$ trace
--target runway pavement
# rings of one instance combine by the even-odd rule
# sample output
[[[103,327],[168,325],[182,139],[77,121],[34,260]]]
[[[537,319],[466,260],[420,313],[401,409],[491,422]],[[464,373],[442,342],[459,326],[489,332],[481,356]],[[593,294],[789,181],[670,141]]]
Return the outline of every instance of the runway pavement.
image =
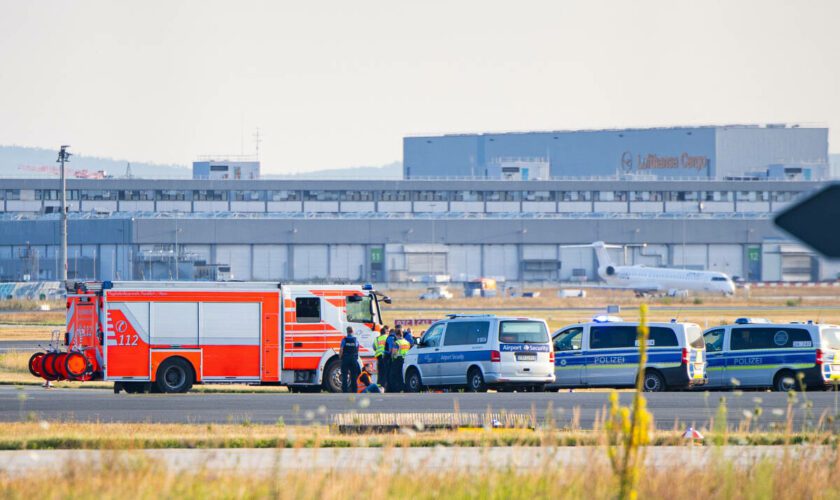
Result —
[[[15,351],[21,351],[32,352],[40,350],[44,350],[49,343],[49,341],[43,340],[2,340],[0,343],[0,353]]]
[[[439,472],[460,469],[484,471],[489,468],[521,470],[563,466],[598,465],[607,467],[607,453],[599,447],[511,447],[440,447],[392,449],[378,448],[228,449],[168,449],[136,450],[116,453],[112,450],[38,450],[0,451],[0,475],[21,476],[32,474],[46,475],[67,470],[68,465],[83,463],[91,470],[100,470],[104,463],[122,459],[128,463],[141,457],[162,462],[169,473],[193,473],[199,470],[218,472],[244,472],[248,474],[271,474],[294,471],[335,471],[355,473],[360,463],[374,464],[378,471],[389,466],[393,472],[406,471]],[[815,462],[821,458],[834,459],[833,451],[827,446],[792,448],[773,446],[728,446],[720,448],[706,447],[672,446],[648,448],[644,458],[649,466],[660,468],[708,467],[725,460],[736,466],[751,466],[761,459],[779,461],[786,455],[791,459],[806,458]]]
[[[592,428],[598,414],[608,403],[609,392],[512,393],[448,393],[384,394],[365,396],[335,394],[243,393],[214,394],[194,393],[173,395],[151,394],[139,395],[115,394],[107,390],[61,389],[44,389],[37,387],[0,386],[0,421],[17,421],[31,419],[114,422],[215,423],[239,422],[274,423],[281,419],[287,424],[327,423],[333,414],[351,412],[392,413],[397,412],[445,412],[454,411],[482,413],[488,410],[524,413],[533,412],[540,421],[550,415],[558,425]],[[760,418],[751,426],[766,426],[772,422],[781,424],[785,421],[788,402],[787,394],[763,392],[676,392],[648,394],[648,406],[653,413],[657,427],[663,429],[705,424],[716,413],[720,398],[727,398],[729,424],[740,422],[758,406],[763,410]],[[840,394],[831,392],[814,392],[796,396],[798,401],[793,407],[793,429],[801,429],[806,422],[816,423],[820,416],[840,414]],[[622,392],[619,397],[626,403],[633,397],[631,392]],[[809,410],[803,403],[805,396],[812,406]]]

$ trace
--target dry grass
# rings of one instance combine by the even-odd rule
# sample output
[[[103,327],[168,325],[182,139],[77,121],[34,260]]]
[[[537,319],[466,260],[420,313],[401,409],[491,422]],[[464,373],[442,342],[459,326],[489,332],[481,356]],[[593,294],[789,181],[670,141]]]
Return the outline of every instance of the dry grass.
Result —
[[[584,466],[547,462],[538,469],[494,468],[479,470],[398,470],[390,463],[360,463],[355,470],[314,470],[303,472],[284,471],[281,463],[275,471],[262,474],[219,470],[172,471],[159,461],[131,452],[110,452],[99,468],[73,462],[49,475],[0,477],[0,497],[8,499],[55,498],[105,499],[208,498],[267,498],[288,499],[311,498],[413,498],[552,499],[556,498],[587,499],[616,498],[617,480],[610,468],[595,458]],[[641,498],[716,498],[739,499],[782,498],[838,498],[840,491],[836,483],[840,465],[836,452],[828,452],[819,458],[787,458],[777,461],[764,460],[737,464],[722,459],[707,467],[692,467],[677,463],[668,466],[647,468],[642,475],[638,493]]]
[[[61,326],[65,325],[66,321],[66,314],[63,308],[59,310],[43,311],[9,312],[0,314],[0,324],[7,325],[38,325]]]
[[[255,424],[250,422],[222,424],[96,423],[39,421],[29,419],[25,421],[8,423],[0,427],[0,450],[21,449],[152,449],[175,448],[336,448],[359,447],[422,447],[445,446],[450,447],[523,446],[530,447],[553,446],[602,446],[606,444],[606,434],[600,429],[588,431],[541,427],[535,430],[525,429],[475,429],[416,432],[410,429],[400,433],[356,434],[342,434],[335,428],[322,425],[286,426],[282,420],[274,424]],[[837,446],[840,437],[829,431],[788,433],[772,431],[763,432],[729,431],[717,432],[704,428],[707,444],[760,445],[808,444]],[[657,446],[685,446],[681,430],[651,432],[651,444]],[[22,409],[25,414],[25,400]]]

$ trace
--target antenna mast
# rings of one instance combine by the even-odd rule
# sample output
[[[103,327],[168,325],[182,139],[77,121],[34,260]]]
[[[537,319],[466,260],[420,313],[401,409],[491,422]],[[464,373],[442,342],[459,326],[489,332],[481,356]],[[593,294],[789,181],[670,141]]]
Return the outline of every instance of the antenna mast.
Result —
[[[61,213],[61,233],[60,256],[60,263],[62,267],[60,273],[61,280],[66,282],[68,269],[67,260],[68,255],[67,240],[68,225],[67,220],[66,189],[65,163],[69,161],[71,154],[67,149],[71,146],[67,145],[62,145],[59,152],[57,162],[60,163],[60,179],[61,187],[60,191]]]

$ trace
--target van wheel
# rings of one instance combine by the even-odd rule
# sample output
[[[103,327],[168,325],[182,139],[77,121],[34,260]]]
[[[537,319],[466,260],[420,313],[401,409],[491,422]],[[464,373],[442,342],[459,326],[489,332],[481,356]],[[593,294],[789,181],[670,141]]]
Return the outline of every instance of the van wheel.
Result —
[[[190,390],[194,381],[194,374],[191,364],[184,359],[179,357],[174,357],[166,360],[160,365],[157,371],[155,384],[160,392],[165,393],[184,393]]]
[[[663,377],[658,372],[649,370],[645,372],[643,380],[643,390],[646,392],[660,392],[665,391],[666,387]]]
[[[323,387],[327,392],[338,393],[342,392],[340,360],[336,358],[327,363],[323,375]]]
[[[412,367],[409,370],[405,383],[406,388],[407,392],[416,393],[420,392],[423,389],[421,377],[417,369]]]
[[[799,389],[796,379],[796,375],[790,370],[781,370],[774,378],[773,387],[774,391],[783,392],[795,391]]]
[[[487,388],[483,376],[481,372],[478,368],[473,368],[468,371],[467,378],[467,387],[468,391],[473,392],[486,392]]]

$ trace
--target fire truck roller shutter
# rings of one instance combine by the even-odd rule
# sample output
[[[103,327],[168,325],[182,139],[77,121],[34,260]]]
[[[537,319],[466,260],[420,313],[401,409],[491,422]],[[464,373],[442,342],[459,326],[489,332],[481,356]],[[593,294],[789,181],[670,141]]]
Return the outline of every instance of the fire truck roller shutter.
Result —
[[[262,329],[261,316],[261,304],[257,302],[203,302],[201,306],[201,326],[199,336],[199,343],[203,352],[203,374],[204,378],[223,377],[237,377],[260,378],[260,341]]]
[[[153,327],[151,333],[151,345],[186,346],[194,346],[198,344],[198,302],[158,302],[154,304],[153,319]]]

